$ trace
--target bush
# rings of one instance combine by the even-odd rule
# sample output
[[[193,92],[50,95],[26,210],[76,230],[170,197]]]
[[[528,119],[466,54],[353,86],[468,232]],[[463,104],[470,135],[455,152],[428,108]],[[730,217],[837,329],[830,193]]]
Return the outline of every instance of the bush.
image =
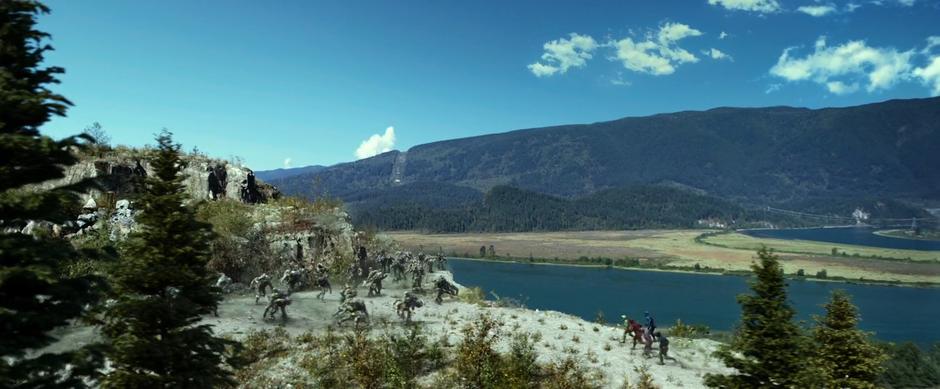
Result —
[[[397,336],[393,334],[386,334],[383,339],[384,346],[385,378],[389,387],[396,388],[412,388],[416,386],[415,382],[418,377],[427,372],[443,367],[445,359],[443,348],[440,343],[430,343],[424,333],[423,325],[412,325],[404,336]]]
[[[455,358],[456,377],[461,386],[472,388],[480,388],[501,387],[501,359],[494,347],[500,336],[500,329],[501,323],[486,315],[481,315],[478,320],[465,326],[462,331],[463,339],[458,346]]]
[[[458,299],[463,302],[467,303],[472,304],[482,305],[485,300],[485,295],[482,289],[478,287],[471,287],[460,291],[458,295]]]
[[[649,371],[649,367],[644,365],[645,366],[635,366],[634,370],[639,376],[635,384],[636,385],[631,385],[628,379],[625,378],[622,389],[660,389],[660,386],[656,385]]]
[[[704,337],[710,334],[710,328],[705,325],[690,325],[682,322],[681,319],[677,319],[676,324],[670,327],[668,331],[670,335],[681,338],[699,338]]]
[[[535,346],[541,339],[540,334],[532,334],[523,332],[513,334],[510,344],[510,350],[506,357],[506,361],[504,365],[505,372],[504,374],[506,387],[511,388],[537,388],[541,372],[541,367],[536,363],[537,355],[535,350]]]
[[[826,279],[827,277],[827,272],[824,268],[816,273],[816,277],[822,279]]]
[[[562,360],[549,364],[545,369],[545,377],[542,383],[542,388],[551,389],[567,389],[598,388],[602,387],[598,373],[585,367],[570,356]]]
[[[235,378],[240,382],[245,382],[260,375],[260,372],[267,369],[281,356],[285,355],[289,349],[286,345],[289,343],[290,337],[286,331],[282,328],[278,327],[270,331],[250,331],[242,342],[243,347],[238,357],[244,362],[244,367],[236,372]]]

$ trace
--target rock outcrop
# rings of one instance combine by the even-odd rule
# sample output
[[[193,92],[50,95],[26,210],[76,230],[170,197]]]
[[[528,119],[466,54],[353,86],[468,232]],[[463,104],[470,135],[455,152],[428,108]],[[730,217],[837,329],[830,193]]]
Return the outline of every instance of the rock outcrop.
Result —
[[[43,183],[36,186],[37,190],[45,190],[64,185],[73,184],[86,179],[96,179],[99,185],[99,189],[93,189],[85,194],[86,199],[106,200],[99,207],[114,208],[114,201],[131,197],[144,179],[152,173],[147,150],[120,149],[100,158],[84,160],[66,169],[64,178]],[[185,155],[183,158],[186,165],[183,169],[184,183],[187,192],[192,200],[216,200],[224,198],[238,199],[251,204],[263,203],[279,197],[280,193],[276,187],[256,180],[252,171],[248,168],[230,163],[224,160],[213,159],[199,155]]]

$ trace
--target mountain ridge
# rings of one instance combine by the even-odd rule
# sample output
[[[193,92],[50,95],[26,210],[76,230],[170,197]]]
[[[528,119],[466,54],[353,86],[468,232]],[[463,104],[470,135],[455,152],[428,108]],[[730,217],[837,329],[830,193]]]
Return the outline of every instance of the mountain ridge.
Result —
[[[393,151],[362,160],[332,166],[317,172],[270,181],[286,193],[314,197],[325,194],[344,198],[360,192],[381,190],[402,184],[425,182],[444,183],[471,188],[484,193],[496,186],[503,185],[571,199],[611,188],[669,182],[726,199],[755,204],[779,203],[821,197],[940,198],[940,155],[934,150],[940,150],[940,97],[887,101],[856,106],[811,109],[796,107],[718,107],[702,111],[681,111],[591,123],[532,128],[427,143],[410,148],[407,152]],[[400,153],[406,153],[407,163],[399,183],[392,182],[392,168]]]

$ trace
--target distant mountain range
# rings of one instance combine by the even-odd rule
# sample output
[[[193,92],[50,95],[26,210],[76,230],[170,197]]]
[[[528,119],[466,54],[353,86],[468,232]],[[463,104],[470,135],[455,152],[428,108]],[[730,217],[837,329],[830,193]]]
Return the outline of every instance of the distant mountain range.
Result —
[[[433,202],[432,209],[451,208],[478,201],[494,187],[506,186],[534,193],[572,199],[607,190],[651,185],[672,188],[746,205],[814,203],[819,210],[828,207],[819,199],[836,199],[840,203],[852,203],[845,199],[940,199],[940,98],[889,101],[845,108],[812,109],[785,107],[751,108],[721,108],[628,118],[590,124],[547,127],[436,142],[413,147],[405,153],[394,151],[354,162],[268,180],[285,193],[313,197],[324,194],[345,198],[353,208],[381,198],[384,207]]]
[[[300,175],[314,173],[321,171],[327,168],[326,166],[314,165],[295,168],[285,168],[262,171],[255,171],[254,173],[256,177],[264,181],[269,182],[273,180],[283,179]]]

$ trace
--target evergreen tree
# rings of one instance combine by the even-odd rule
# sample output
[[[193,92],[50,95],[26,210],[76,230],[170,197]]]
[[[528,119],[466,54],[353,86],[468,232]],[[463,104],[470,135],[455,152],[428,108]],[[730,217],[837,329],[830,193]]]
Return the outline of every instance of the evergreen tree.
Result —
[[[879,386],[887,388],[933,388],[940,387],[940,344],[934,344],[932,352],[928,353],[923,353],[918,346],[910,342],[906,342],[898,345],[892,344],[883,344],[882,348],[889,356],[884,364],[885,369],[879,380]]]
[[[112,344],[107,353],[115,368],[104,380],[104,387],[137,388],[207,388],[233,385],[229,372],[223,365],[234,362],[229,353],[236,344],[214,336],[209,325],[199,323],[202,315],[213,312],[221,298],[219,290],[211,286],[212,278],[207,270],[208,246],[212,234],[209,225],[196,221],[194,210],[183,204],[185,198],[179,145],[173,143],[170,132],[165,131],[157,137],[158,147],[151,162],[154,171],[144,182],[145,186],[137,204],[143,213],[137,218],[142,228],[129,239],[125,254],[113,275],[116,304],[107,311],[103,331]]]
[[[765,247],[758,251],[759,263],[752,264],[752,270],[757,279],[750,284],[754,294],[737,296],[742,309],[742,319],[734,338],[729,345],[723,347],[714,354],[728,366],[736,370],[736,374],[724,375],[706,375],[705,384],[711,387],[737,388],[792,387],[804,387],[801,383],[806,365],[804,352],[806,341],[796,324],[792,322],[795,312],[787,301],[787,287],[778,258]]]
[[[35,29],[36,17],[50,10],[37,1],[19,0],[2,0],[0,4],[0,231],[21,228],[29,221],[61,223],[74,217],[80,205],[77,191],[87,186],[87,182],[42,191],[28,190],[26,186],[64,177],[64,168],[78,162],[72,152],[84,148],[81,139],[74,137],[59,141],[40,135],[39,128],[53,115],[63,116],[71,102],[46,88],[58,82],[55,76],[64,71],[57,67],[41,67],[44,52],[52,48],[42,42],[48,35]],[[27,358],[26,351],[43,347],[55,340],[48,332],[81,315],[87,305],[96,301],[103,280],[96,276],[66,277],[63,265],[78,256],[69,242],[43,234],[28,235],[12,232],[0,232],[0,360],[0,387],[75,387],[84,385],[81,377],[93,374],[100,361],[90,346],[70,353],[50,354]],[[72,366],[67,372],[66,363]]]
[[[817,319],[817,326],[814,332],[814,339],[817,345],[815,366],[822,370],[828,387],[835,388],[876,388],[875,382],[883,369],[882,364],[885,358],[883,351],[869,342],[867,334],[857,329],[858,316],[857,309],[851,302],[848,294],[838,289],[832,294],[830,302],[825,306],[827,316]]]

